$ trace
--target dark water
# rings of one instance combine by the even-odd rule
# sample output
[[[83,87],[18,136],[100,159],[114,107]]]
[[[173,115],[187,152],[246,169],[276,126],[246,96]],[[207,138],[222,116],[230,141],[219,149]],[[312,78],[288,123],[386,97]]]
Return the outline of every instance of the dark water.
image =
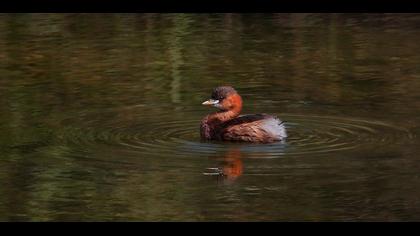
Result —
[[[420,111],[420,15],[408,14],[146,14],[3,14],[0,20],[0,221],[270,221],[296,220],[303,221],[395,221],[420,220]],[[264,112],[277,115],[285,121],[290,137],[286,142],[266,145],[213,142],[200,142],[198,127],[201,118],[213,110],[200,105],[210,94],[212,88],[222,84],[232,84],[244,98],[244,113]]]

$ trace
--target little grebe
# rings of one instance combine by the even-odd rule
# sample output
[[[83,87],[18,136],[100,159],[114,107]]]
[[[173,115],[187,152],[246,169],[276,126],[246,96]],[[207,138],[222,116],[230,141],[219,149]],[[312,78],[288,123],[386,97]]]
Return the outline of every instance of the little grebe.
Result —
[[[242,108],[242,99],[235,89],[229,86],[222,86],[214,89],[210,99],[202,103],[204,105],[211,105],[219,109],[219,111],[206,116],[201,122],[200,129],[201,139],[214,140],[241,141],[252,142],[267,143],[284,140],[287,136],[283,122],[276,117],[266,114],[259,114],[243,115],[239,116]]]

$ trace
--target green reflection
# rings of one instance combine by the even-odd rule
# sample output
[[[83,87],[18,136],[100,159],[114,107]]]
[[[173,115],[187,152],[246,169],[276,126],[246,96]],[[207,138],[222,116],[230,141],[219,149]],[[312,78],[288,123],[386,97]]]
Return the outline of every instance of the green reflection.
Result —
[[[419,111],[420,71],[419,14],[53,14],[0,14],[0,187],[0,220],[9,221],[166,220],[419,220],[417,165]],[[226,156],[234,150],[229,144],[199,142],[198,126],[200,119],[212,111],[199,104],[210,95],[212,88],[222,84],[231,84],[244,96],[244,113],[266,112],[290,118],[291,133],[290,148],[297,142],[324,143],[319,133],[331,138],[326,141],[334,144],[335,139],[357,143],[356,148],[343,152],[289,156],[270,152],[270,148],[241,149],[233,161]],[[295,114],[304,117],[329,116],[386,122],[391,127],[376,133],[357,133],[347,126],[322,130],[309,129],[323,120],[314,118],[302,123],[285,114]],[[207,168],[217,166],[221,159],[234,176],[235,181],[219,183],[201,173]],[[409,131],[405,137],[396,132],[392,126]]]

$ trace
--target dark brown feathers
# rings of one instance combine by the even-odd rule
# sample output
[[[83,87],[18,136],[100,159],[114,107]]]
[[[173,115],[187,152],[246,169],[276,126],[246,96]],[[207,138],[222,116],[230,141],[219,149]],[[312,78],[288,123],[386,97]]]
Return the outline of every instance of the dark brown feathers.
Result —
[[[229,86],[221,86],[216,88],[215,88],[212,93],[211,98],[217,100],[222,100],[233,94],[235,94],[237,93],[235,89]]]
[[[235,141],[258,142],[263,143],[267,143],[276,141],[280,141],[282,138],[278,133],[282,132],[281,129],[284,129],[282,122],[275,117],[265,114],[255,114],[251,115],[246,115],[240,116],[225,123],[222,128],[220,132],[220,137],[224,140]]]

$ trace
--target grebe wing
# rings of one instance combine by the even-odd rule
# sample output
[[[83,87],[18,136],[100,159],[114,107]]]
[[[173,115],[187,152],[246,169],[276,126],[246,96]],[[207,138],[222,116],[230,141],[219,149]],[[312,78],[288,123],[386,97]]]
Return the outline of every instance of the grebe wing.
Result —
[[[243,115],[236,118],[226,123],[225,127],[223,131],[222,135],[225,140],[238,141],[265,142],[269,142],[278,141],[283,139],[287,137],[286,131],[283,122],[278,119],[277,117],[265,114],[253,114],[251,115]]]

